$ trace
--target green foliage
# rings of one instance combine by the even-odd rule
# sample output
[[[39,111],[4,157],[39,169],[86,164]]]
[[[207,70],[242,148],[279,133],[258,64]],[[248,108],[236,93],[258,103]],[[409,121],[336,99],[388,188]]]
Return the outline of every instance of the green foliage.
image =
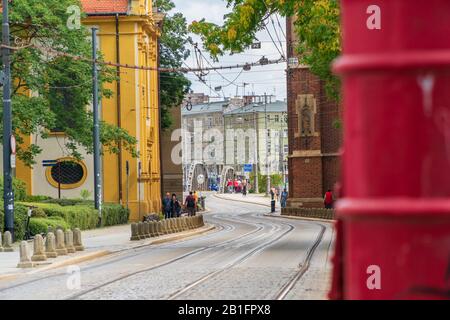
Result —
[[[78,228],[85,230],[93,229],[97,228],[98,222],[98,211],[88,201],[68,199],[54,199],[50,202],[40,203],[26,203],[25,205],[35,206],[44,211],[48,219],[63,219],[71,229]],[[129,210],[117,204],[105,204],[102,209],[102,227],[124,224],[128,223],[129,215]]]
[[[15,240],[18,241],[23,240],[25,235],[25,231],[27,218],[27,209],[25,206],[18,204],[15,205],[14,216],[14,226]],[[4,229],[4,219],[3,202],[0,202],[0,229],[3,233]]]
[[[88,191],[90,190],[84,189],[82,191],[81,189],[80,195],[82,198],[82,199],[86,201],[87,200],[91,197],[92,193],[93,192]]]
[[[26,184],[22,181],[18,179],[14,178],[13,179],[13,188],[15,201],[21,201],[25,200],[26,196]],[[0,176],[0,194],[3,195],[4,185],[3,181],[4,181],[2,176]]]
[[[312,72],[319,76],[326,84],[327,91],[330,97],[338,99],[339,80],[331,73],[331,62],[341,53],[340,20],[340,9],[338,0],[292,0],[288,1],[270,0],[226,0],[232,12],[224,16],[224,24],[220,26],[203,20],[193,22],[190,27],[191,31],[201,36],[205,49],[211,53],[212,57],[216,59],[227,52],[238,53],[249,47],[256,40],[256,33],[264,28],[269,23],[270,15],[278,13],[286,17],[294,17],[295,32],[298,39],[296,48],[300,56],[301,63],[310,66]]]
[[[72,30],[67,27],[69,15],[66,11],[72,4],[81,7],[80,0],[16,0],[10,2],[11,42],[16,44],[18,39],[23,42],[24,48],[12,51],[11,60],[12,84],[13,130],[18,133],[17,138],[18,145],[17,156],[28,166],[35,164],[35,157],[43,151],[35,143],[25,147],[22,137],[33,134],[36,140],[48,138],[48,132],[53,129],[64,132],[66,137],[64,146],[68,155],[81,159],[79,148],[84,148],[88,153],[92,153],[93,137],[93,113],[87,108],[92,98],[92,65],[85,61],[49,54],[48,49],[57,49],[71,55],[91,57],[90,31],[84,25],[79,29]],[[123,130],[103,123],[101,127],[101,138],[105,152],[116,152],[118,141],[135,156],[136,139]],[[99,76],[101,98],[109,98],[113,93],[105,88],[103,84],[113,82],[116,77],[115,69],[101,65]],[[39,44],[42,49],[27,44]],[[104,60],[100,53],[100,60]],[[30,92],[36,93],[30,96]],[[0,117],[3,116],[0,109]]]
[[[114,204],[108,204],[103,206],[102,213],[102,227],[117,225],[126,224],[128,223],[130,211],[120,205]]]
[[[63,230],[69,229],[69,225],[62,218],[58,217],[51,217],[49,218],[31,218],[30,221],[30,230],[31,234],[35,235],[38,234],[47,233],[48,229],[48,227],[55,229],[60,226]]]
[[[170,12],[176,7],[171,0],[156,0],[155,4],[162,12],[167,14],[165,18],[162,33],[160,40],[160,67],[177,68],[181,67],[183,62],[190,54],[186,46],[191,40],[188,34],[188,27],[185,17],[180,13],[171,14]],[[171,127],[173,122],[170,113],[170,109],[181,105],[185,95],[189,90],[191,84],[184,74],[180,72],[161,73],[160,80],[161,116],[161,126],[163,130]]]
[[[258,174],[258,185],[259,189],[257,193],[266,193],[267,185],[267,176],[265,175]],[[283,175],[279,174],[270,175],[271,187],[276,187],[283,186],[284,182],[283,179]],[[252,182],[254,188],[255,185],[255,176],[253,172],[250,176],[250,178],[253,183]],[[250,193],[255,193],[255,190],[251,189],[253,190],[250,190]]]
[[[52,199],[52,198],[48,196],[38,195],[27,195],[23,201],[26,202],[41,202],[47,200]]]
[[[36,218],[47,218],[47,216],[45,212],[42,208],[36,208],[32,210],[32,214],[31,217]]]

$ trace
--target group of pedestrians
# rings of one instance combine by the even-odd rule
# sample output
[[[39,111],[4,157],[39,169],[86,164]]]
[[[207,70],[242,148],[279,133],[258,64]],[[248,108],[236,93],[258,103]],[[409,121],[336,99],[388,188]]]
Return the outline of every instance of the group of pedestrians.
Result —
[[[183,207],[178,199],[176,194],[167,193],[163,200],[163,204],[164,212],[165,219],[176,218],[180,217],[182,212]],[[198,209],[198,196],[197,192],[190,192],[185,201],[184,206],[188,213],[188,216],[195,216]]]

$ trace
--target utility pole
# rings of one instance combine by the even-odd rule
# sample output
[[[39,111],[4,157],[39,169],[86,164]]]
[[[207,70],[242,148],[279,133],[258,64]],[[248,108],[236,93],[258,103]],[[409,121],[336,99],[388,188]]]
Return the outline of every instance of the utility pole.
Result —
[[[4,191],[3,195],[5,220],[4,230],[11,232],[13,240],[14,238],[14,197],[12,185],[12,179],[11,156],[12,152],[11,148],[12,130],[11,90],[10,48],[8,49],[10,43],[9,8],[9,0],[3,0],[2,5],[3,10],[2,41],[2,57],[4,70],[2,75],[3,91],[3,165]]]
[[[101,223],[102,215],[102,178],[101,174],[100,151],[100,134],[99,111],[98,84],[97,54],[97,28],[92,28],[92,45],[93,67],[93,105],[94,127],[93,133],[94,147],[94,171],[95,209],[99,211],[99,223]]]
[[[265,92],[264,96],[265,116],[265,122],[266,142],[267,140],[266,147],[266,170],[267,180],[266,195],[267,197],[270,193],[270,185],[271,187],[269,164],[269,150],[268,145],[269,147],[268,141],[270,141],[270,137],[271,138],[268,133],[268,129],[267,110],[267,95]]]
[[[259,171],[258,167],[259,163],[259,129],[258,122],[259,124],[258,114],[256,110],[254,112],[254,126],[256,134],[255,154],[255,183],[254,181],[255,189],[255,193],[259,193]]]

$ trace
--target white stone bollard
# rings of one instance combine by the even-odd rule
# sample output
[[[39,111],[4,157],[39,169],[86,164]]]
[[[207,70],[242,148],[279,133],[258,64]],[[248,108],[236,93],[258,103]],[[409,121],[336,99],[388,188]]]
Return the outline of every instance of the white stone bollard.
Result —
[[[79,228],[75,228],[73,232],[74,242],[74,246],[76,251],[84,251],[84,247],[82,243],[82,234],[80,229]]]
[[[47,259],[44,248],[44,242],[42,236],[39,234],[34,237],[34,246],[33,255],[31,258],[32,261],[46,261]]]
[[[58,229],[56,232],[56,251],[59,257],[60,256],[67,255],[68,253],[68,252],[65,246],[64,233],[61,229]]]
[[[14,251],[12,247],[12,236],[10,232],[8,231],[7,230],[4,234],[3,239],[3,251],[6,252],[12,252]]]
[[[33,264],[30,258],[29,252],[28,249],[28,244],[26,241],[22,241],[20,245],[20,261],[17,266],[19,268],[32,268],[33,266]]]
[[[56,244],[55,241],[55,237],[54,233],[50,232],[47,234],[46,241],[46,250],[45,255],[46,253],[47,258],[55,258],[59,255],[56,252],[56,247],[55,249]]]

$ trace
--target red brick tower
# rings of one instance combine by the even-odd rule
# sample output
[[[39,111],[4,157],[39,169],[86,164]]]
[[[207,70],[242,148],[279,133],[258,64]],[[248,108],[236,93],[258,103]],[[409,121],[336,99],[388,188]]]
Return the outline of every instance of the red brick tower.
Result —
[[[287,78],[289,126],[289,189],[288,211],[292,211],[296,208],[306,208],[323,207],[323,196],[328,189],[332,189],[338,180],[339,172],[339,151],[342,141],[342,130],[337,126],[340,118],[340,108],[338,104],[328,99],[325,90],[324,83],[316,76],[311,73],[308,67],[298,63],[298,57],[295,51],[297,40],[294,33],[292,19],[287,19],[287,35],[289,66],[287,73]]]

